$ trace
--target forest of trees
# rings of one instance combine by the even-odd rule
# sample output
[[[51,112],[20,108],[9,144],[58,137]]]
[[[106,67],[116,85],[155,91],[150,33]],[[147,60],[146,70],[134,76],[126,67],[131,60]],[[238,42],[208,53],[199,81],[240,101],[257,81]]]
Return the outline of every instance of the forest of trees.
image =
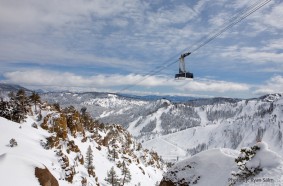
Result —
[[[26,93],[25,90],[21,89],[15,94],[14,92],[10,92],[8,95],[9,99],[8,101],[4,100],[1,96],[0,101],[0,117],[3,117],[9,120],[14,121],[20,123],[24,121],[27,113],[31,112],[30,105],[34,105],[35,108],[34,111],[37,112],[37,108],[36,105],[41,102],[40,97],[37,93],[33,92],[29,97]]]

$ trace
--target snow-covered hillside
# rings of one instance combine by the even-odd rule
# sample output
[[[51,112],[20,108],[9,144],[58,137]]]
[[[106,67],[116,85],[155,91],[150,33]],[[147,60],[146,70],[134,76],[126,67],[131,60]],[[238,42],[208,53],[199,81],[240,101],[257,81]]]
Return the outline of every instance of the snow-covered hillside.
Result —
[[[282,94],[272,94],[263,96],[259,98],[245,100],[224,98],[212,98],[191,100],[183,103],[175,103],[165,99],[153,101],[148,101],[109,94],[91,95],[88,93],[81,94],[67,93],[56,94],[52,92],[52,96],[45,94],[45,99],[56,101],[64,105],[75,103],[76,108],[86,107],[88,111],[100,121],[104,123],[118,123],[124,126],[128,131],[142,142],[144,147],[156,150],[165,160],[181,159],[190,156],[207,149],[218,147],[236,149],[254,144],[257,140],[262,139],[268,142],[272,150],[279,153],[283,153],[283,141],[282,137],[283,129],[283,99]]]
[[[261,99],[245,100],[234,103],[227,103],[208,105],[193,108],[198,111],[197,112],[201,119],[201,124],[187,129],[170,134],[156,137],[143,143],[143,146],[150,149],[154,149],[165,159],[172,159],[183,158],[190,156],[207,149],[216,148],[223,148],[240,149],[240,148],[253,145],[256,141],[263,140],[269,143],[271,149],[278,153],[283,154],[283,140],[282,136],[283,130],[283,99],[280,94],[276,96],[270,95],[271,96],[266,96]],[[159,146],[167,147],[163,149],[157,147],[161,147]]]
[[[262,185],[266,186],[281,185],[283,184],[283,158],[274,152],[269,150],[266,143],[260,142],[251,148],[241,150],[241,152],[225,148],[213,149],[204,151],[177,163],[172,167],[168,171],[164,176],[160,186],[187,185],[196,185],[200,186],[215,185],[219,186],[236,185]]]
[[[134,140],[128,132],[118,125],[112,125],[106,126],[98,124],[89,130],[81,129],[79,123],[76,123],[76,129],[69,125],[64,128],[65,114],[54,110],[48,106],[41,110],[42,119],[38,120],[38,115],[30,114],[23,123],[19,124],[0,117],[0,175],[1,185],[9,186],[24,185],[39,185],[39,181],[35,176],[35,167],[44,168],[46,167],[58,181],[60,186],[65,185],[83,185],[83,180],[88,185],[110,185],[105,179],[113,166],[121,185],[124,177],[122,174],[124,168],[130,171],[131,177],[130,181],[124,185],[154,185],[161,180],[164,167],[160,161],[158,155],[154,152],[142,149],[140,145]],[[93,162],[93,174],[89,175],[90,173],[86,167],[88,147],[92,148]],[[72,116],[74,122],[81,121],[75,111]],[[18,145],[11,147],[11,139],[15,139]]]

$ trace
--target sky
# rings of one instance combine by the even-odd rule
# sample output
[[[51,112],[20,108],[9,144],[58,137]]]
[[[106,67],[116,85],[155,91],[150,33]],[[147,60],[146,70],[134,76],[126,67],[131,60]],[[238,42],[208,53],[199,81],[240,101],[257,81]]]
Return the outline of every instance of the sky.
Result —
[[[0,0],[0,82],[18,84],[32,89],[82,91],[92,91],[147,95],[172,95],[206,97],[228,97],[247,98],[256,97],[270,93],[283,93],[283,2],[279,0],[272,0],[264,6],[205,45],[197,49],[206,40],[241,16],[248,9],[266,0],[216,0],[212,1],[204,0],[67,0]],[[178,60],[181,53],[193,51],[191,55],[185,58],[187,71],[194,73],[194,79],[175,80],[175,75],[178,71],[179,65]]]

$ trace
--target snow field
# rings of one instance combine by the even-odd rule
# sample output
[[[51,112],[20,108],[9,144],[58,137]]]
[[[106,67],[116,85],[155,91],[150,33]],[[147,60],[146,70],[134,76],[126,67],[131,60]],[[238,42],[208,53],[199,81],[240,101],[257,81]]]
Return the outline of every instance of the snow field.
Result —
[[[0,117],[0,131],[2,131],[0,137],[0,176],[1,184],[10,186],[25,185],[40,185],[34,174],[35,167],[43,168],[45,165],[58,181],[60,186],[75,185],[81,185],[81,181],[82,177],[87,177],[89,184],[95,185],[96,182],[94,177],[89,177],[85,167],[73,159],[79,154],[71,151],[68,155],[66,144],[62,143],[62,152],[68,157],[70,165],[71,166],[75,165],[75,173],[72,184],[64,180],[65,174],[58,161],[58,157],[55,153],[59,150],[53,149],[45,150],[40,143],[46,141],[46,137],[52,135],[40,127],[37,129],[30,126],[36,122],[34,116],[29,116],[23,124],[18,124]],[[101,151],[96,148],[99,145],[94,141],[81,142],[82,137],[78,135],[76,139],[68,134],[69,140],[74,140],[75,144],[79,147],[83,156],[85,156],[88,147],[90,144],[93,151],[95,171],[98,181],[102,185],[108,185],[104,179],[113,165],[119,177],[121,177],[121,170],[117,168],[114,162],[110,161],[107,157],[107,148],[102,146]],[[163,171],[159,169],[143,165],[142,161],[138,166],[136,162],[132,162],[129,166],[130,171],[132,175],[132,179],[130,183],[124,185],[128,186],[140,183],[142,185],[154,185],[156,182],[161,180]],[[15,138],[18,144],[16,147],[9,147],[9,139]],[[48,110],[42,114],[45,115],[49,113]],[[144,175],[139,167],[141,167],[145,173]],[[102,137],[106,135],[101,132]],[[90,135],[88,131],[86,135]],[[37,125],[39,126],[40,121]]]

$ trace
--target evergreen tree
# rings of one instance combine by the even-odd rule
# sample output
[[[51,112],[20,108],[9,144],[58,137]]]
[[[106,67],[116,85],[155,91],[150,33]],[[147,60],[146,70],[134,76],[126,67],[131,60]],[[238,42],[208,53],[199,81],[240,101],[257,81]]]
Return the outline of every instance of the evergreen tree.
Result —
[[[87,130],[92,132],[94,128],[95,124],[95,123],[92,118],[88,112],[83,112],[81,111],[82,116],[81,117],[81,122],[85,128],[86,130],[87,128]]]
[[[233,178],[231,180],[229,185],[231,186],[235,184],[236,182],[236,180],[245,180],[258,174],[263,169],[259,166],[255,167],[247,166],[245,165],[250,161],[251,161],[256,154],[260,149],[260,147],[256,145],[250,148],[245,148],[241,149],[241,152],[238,158],[234,159],[237,164],[239,171],[237,172],[232,172],[232,174]]]
[[[31,96],[29,97],[30,99],[33,103],[35,108],[35,112],[37,112],[36,105],[36,104],[40,102],[40,98],[39,94],[38,94],[34,92],[33,92]]]
[[[82,107],[80,111],[82,115],[85,115],[86,113],[87,108],[86,107]]]
[[[9,141],[9,146],[12,147],[14,147],[18,145],[16,140],[13,138]]]
[[[93,165],[93,149],[92,151],[90,144],[89,146],[86,153],[86,167],[89,167]]]
[[[118,154],[114,146],[114,149],[112,146],[111,150],[108,145],[108,159],[112,161],[114,161],[119,158]]]
[[[10,108],[9,110],[9,102],[5,101],[4,102],[2,98],[0,101],[0,117],[3,117],[9,120],[11,120],[12,116],[11,117],[12,113]]]
[[[95,176],[94,170],[93,159],[93,149],[92,151],[90,144],[88,148],[89,149],[87,149],[85,161],[85,165],[88,171],[89,177],[90,175]]]
[[[131,174],[129,170],[124,161],[123,162],[122,169],[122,173],[123,177],[121,183],[122,181],[121,185],[124,186],[125,183],[129,183],[131,180]]]
[[[13,117],[13,121],[19,122],[23,121],[26,117],[25,115],[27,114],[28,108],[28,100],[25,91],[22,89],[20,89],[17,93],[15,97],[15,105],[13,106],[14,110]]]
[[[107,178],[106,176],[105,181],[112,185],[113,186],[117,186],[119,185],[119,181],[118,176],[115,170],[114,171],[114,167],[112,167],[108,173],[107,171]]]
[[[10,92],[9,91],[8,96],[10,99],[10,100],[15,99],[15,95],[14,92]]]
[[[8,95],[10,100],[9,101],[5,103],[5,108],[7,116],[7,117],[4,118],[14,121],[16,121],[15,118],[17,117],[13,115],[16,115],[17,111],[16,113],[16,97],[14,93],[15,92],[10,92]]]
[[[23,110],[23,112],[25,107],[28,103],[28,99],[24,90],[22,89],[20,89],[17,93],[16,95],[16,99],[20,105]]]
[[[24,91],[20,91],[18,95],[17,93],[16,97],[13,92],[10,92],[8,95],[10,99],[11,100],[7,101],[1,100],[0,103],[0,116],[13,121],[18,122],[22,122],[26,117],[28,106],[27,102],[25,100],[25,95]]]
[[[54,103],[53,106],[56,111],[60,112],[61,108],[60,109],[60,104],[58,103]]]

